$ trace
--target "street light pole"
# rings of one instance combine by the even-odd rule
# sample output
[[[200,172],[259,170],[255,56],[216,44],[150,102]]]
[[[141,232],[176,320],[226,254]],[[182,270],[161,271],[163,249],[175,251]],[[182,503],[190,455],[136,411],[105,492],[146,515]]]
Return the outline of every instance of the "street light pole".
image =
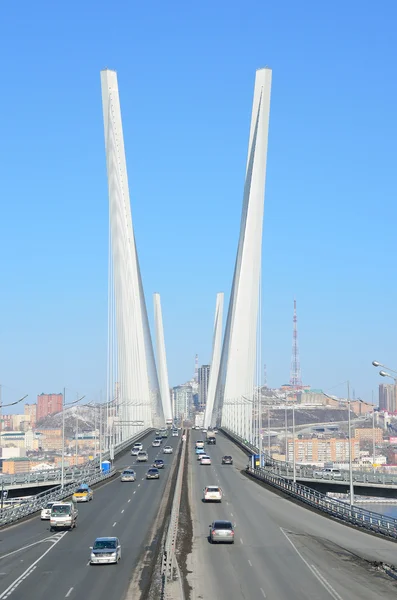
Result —
[[[270,459],[271,455],[271,444],[270,427],[270,409],[268,406],[268,456]]]
[[[373,461],[372,459],[373,466],[373,470],[375,473],[375,446],[376,448],[375,439],[375,412],[374,407],[373,405],[372,424],[372,429],[373,437],[372,435],[373,449]]]
[[[292,407],[292,415],[293,435],[293,482],[296,483],[296,461],[295,440],[295,404],[293,404]]]
[[[287,464],[288,464],[289,458],[288,436],[288,410],[286,405],[285,407],[285,459]]]
[[[350,384],[348,380],[347,384],[348,392],[348,432],[349,454],[349,472],[350,494],[350,507],[352,508],[354,504],[354,488],[353,482],[352,459],[352,450],[351,427],[351,420],[350,407],[351,403],[350,398]]]
[[[75,464],[77,467],[78,455],[78,417],[77,408],[76,410],[76,430],[75,449]]]
[[[65,448],[65,400],[66,388],[64,388],[63,398],[62,415],[62,448],[61,469],[61,489],[65,488],[64,487],[64,470]]]
[[[100,471],[102,471],[102,405],[100,405],[100,419],[99,438],[99,444],[100,462]]]

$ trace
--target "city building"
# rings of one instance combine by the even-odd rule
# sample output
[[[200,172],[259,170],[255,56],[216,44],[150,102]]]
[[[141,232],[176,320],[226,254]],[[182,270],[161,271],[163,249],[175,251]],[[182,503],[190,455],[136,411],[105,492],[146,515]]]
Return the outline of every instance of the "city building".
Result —
[[[392,413],[396,412],[397,387],[395,384],[379,384],[379,411],[386,411]]]
[[[24,412],[25,416],[30,418],[26,418],[26,420],[30,422],[30,424],[31,428],[35,428],[37,420],[37,404],[35,403],[30,404],[26,403],[24,406]]]
[[[314,464],[318,463],[335,462],[346,462],[349,458],[349,440],[344,438],[330,438],[326,439],[312,438],[304,438],[300,439],[295,439],[295,456],[297,462]],[[352,439],[351,447],[352,453],[352,460],[358,459],[360,455],[360,445],[358,440]],[[293,457],[293,440],[288,440],[288,449],[289,457]]]
[[[61,412],[63,407],[63,394],[47,394],[41,393],[37,398],[37,422],[49,415],[56,413]]]
[[[25,457],[20,457],[18,458],[14,458],[3,460],[2,469],[3,474],[13,474],[29,472],[30,471],[31,463],[30,459]]]
[[[45,451],[54,451],[62,449],[62,429],[58,428],[54,429],[39,428],[35,431],[41,435],[41,448]]]
[[[202,365],[198,370],[198,400],[199,410],[203,410],[205,408],[207,401],[208,388],[210,371],[210,365]]]
[[[3,431],[9,431],[13,429],[13,415],[9,414],[8,415],[4,414],[1,417],[2,426],[1,429]]]
[[[30,421],[30,417],[28,415],[22,414],[13,414],[12,417],[12,427],[13,431],[24,430],[24,428],[23,423],[28,422]]]
[[[191,384],[184,384],[173,388],[173,403],[174,417],[177,421],[190,419],[192,414],[193,400],[193,392]]]
[[[370,441],[372,442],[375,438],[375,443],[381,443],[383,440],[383,432],[382,428],[377,427],[373,428],[363,428],[354,430],[354,436],[360,443],[364,441]]]

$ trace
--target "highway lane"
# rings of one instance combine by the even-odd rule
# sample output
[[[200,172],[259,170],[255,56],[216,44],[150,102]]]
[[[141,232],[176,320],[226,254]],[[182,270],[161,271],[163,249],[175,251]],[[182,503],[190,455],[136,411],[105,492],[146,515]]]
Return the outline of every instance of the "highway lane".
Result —
[[[97,489],[92,502],[78,505],[79,514],[77,528],[71,532],[51,534],[49,530],[49,523],[36,519],[42,530],[44,536],[50,539],[25,550],[0,559],[0,600],[8,598],[10,594],[12,599],[21,600],[27,597],[36,597],[45,600],[56,600],[67,597],[71,599],[123,598],[135,565],[144,549],[144,545],[158,510],[173,459],[175,455],[162,455],[163,446],[170,443],[175,449],[180,438],[168,438],[159,449],[148,447],[149,463],[135,465],[135,457],[125,456],[118,461],[118,468],[133,465],[138,475],[135,483],[121,483],[119,478]],[[90,549],[96,537],[113,535],[120,538],[122,549],[122,558],[119,565],[109,565],[93,566],[88,565]],[[166,464],[165,469],[160,471],[160,480],[146,481],[145,474],[147,469],[156,457],[162,457]],[[154,437],[154,433],[143,445],[147,447]]]
[[[2,555],[13,551],[19,548],[35,543],[39,543],[49,536],[49,531],[44,528],[37,515],[30,519],[0,530],[0,560]],[[128,462],[134,457],[130,457],[129,452],[116,458],[114,462],[114,468],[120,469],[136,461]],[[154,434],[151,434],[140,440],[144,447],[151,444]]]
[[[397,546],[393,543],[357,532],[322,517],[279,497],[246,478],[239,470],[247,464],[247,458],[235,445],[219,434],[217,438],[217,445],[206,447],[213,460],[213,465],[209,467],[199,465],[194,455],[194,441],[203,435],[194,430],[190,447],[190,487],[194,534],[193,551],[190,563],[193,572],[188,579],[194,589],[192,598],[216,596],[220,600],[231,598],[268,598],[274,600],[319,600],[333,598],[337,600],[372,600],[378,597],[395,598],[397,589],[394,581],[381,574],[351,552],[357,551],[357,539],[352,547],[343,545],[347,540],[359,536],[361,546],[365,546],[367,553],[388,552],[388,557],[396,554]],[[209,545],[207,538],[211,521],[217,518],[227,518],[236,524],[235,545]],[[209,484],[221,485],[225,497],[221,504],[204,504],[201,500],[203,487]],[[236,461],[233,467],[221,465],[221,456],[230,453]],[[344,531],[344,535],[339,535],[339,527]],[[335,539],[339,539],[339,544],[335,546]]]

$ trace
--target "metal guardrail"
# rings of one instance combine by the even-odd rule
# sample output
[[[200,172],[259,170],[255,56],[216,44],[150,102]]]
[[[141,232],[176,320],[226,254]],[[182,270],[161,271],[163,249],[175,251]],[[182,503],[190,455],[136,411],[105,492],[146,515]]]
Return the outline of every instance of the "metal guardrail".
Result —
[[[354,506],[352,507],[348,504],[342,501],[331,498],[309,487],[299,483],[295,483],[273,472],[268,468],[253,468],[249,465],[245,471],[255,478],[268,484],[331,516],[336,519],[357,527],[397,540],[397,519],[391,518],[378,513]],[[240,446],[251,454],[258,454],[258,449],[247,441],[228,430],[223,428],[223,431]]]
[[[32,488],[35,484],[46,483],[50,484],[61,480],[61,468],[48,470],[22,473],[13,475],[0,475],[0,484],[6,489],[13,486],[32,484]],[[82,473],[85,473],[87,469],[92,469],[99,466],[99,457],[98,457],[79,466],[69,467],[64,468],[64,478],[65,482],[70,481],[74,481],[80,477]],[[134,441],[143,437],[152,431],[152,428],[147,428],[134,436],[118,444],[114,448],[114,456],[117,456],[130,446]],[[108,450],[102,453],[102,460],[108,460],[110,457],[110,451]]]
[[[183,437],[185,433],[184,431],[182,434],[182,448],[174,492],[170,519],[165,542],[162,566],[162,587],[161,598],[165,598],[167,583],[173,581],[173,570],[176,558],[175,557],[175,552],[178,529],[181,498],[185,459],[187,444],[187,439]]]
[[[280,476],[274,474],[267,469],[247,467],[246,472],[252,476],[271,485],[276,488],[323,512],[324,512],[337,519],[361,528],[395,539],[397,539],[397,520],[383,515],[354,506],[352,507],[348,504],[338,500],[330,498],[323,494],[304,485],[298,483],[294,483]]]
[[[74,470],[74,476],[73,480],[65,483],[64,487],[57,486],[45,492],[40,493],[27,501],[16,507],[7,507],[0,511],[0,527],[11,524],[34,513],[39,511],[49,502],[62,500],[72,495],[77,485],[84,483],[90,485],[94,485],[115,475],[115,469],[105,472],[100,469],[99,462],[93,464],[94,460],[84,469],[81,468]],[[121,453],[129,447],[135,441],[143,437],[153,429],[149,428],[129,439],[119,444],[115,450],[115,456]],[[105,453],[102,458],[107,458]]]
[[[312,479],[315,481],[333,481],[334,483],[343,482],[349,482],[349,474],[348,470],[340,470],[340,476],[336,477],[322,473],[320,469],[315,467],[296,464],[296,476],[299,478]],[[388,486],[389,485],[397,485],[397,475],[382,473],[371,473],[360,471],[353,469],[353,483]],[[293,467],[292,463],[273,459],[264,452],[262,452],[263,459],[267,468],[272,469],[275,474],[281,476],[285,476],[286,478],[293,477]],[[227,429],[222,428],[223,431],[245,449],[252,454],[259,454],[259,448]]]
[[[59,486],[32,498],[28,502],[24,503],[17,507],[5,508],[0,513],[0,526],[8,525],[39,511],[49,502],[61,501],[72,495],[77,485],[84,482],[89,485],[93,485],[113,476],[116,471],[101,472],[97,470],[89,472],[78,480],[69,483],[62,488]]]

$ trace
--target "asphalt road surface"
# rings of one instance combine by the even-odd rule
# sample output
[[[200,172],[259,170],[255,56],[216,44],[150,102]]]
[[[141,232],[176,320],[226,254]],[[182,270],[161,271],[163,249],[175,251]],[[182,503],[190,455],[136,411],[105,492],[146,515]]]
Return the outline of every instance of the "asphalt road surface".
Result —
[[[253,600],[266,598],[273,600],[356,600],[396,599],[397,583],[370,564],[367,560],[397,563],[397,544],[349,528],[310,511],[265,489],[242,474],[240,470],[246,466],[248,460],[241,450],[221,434],[217,434],[217,446],[205,446],[212,459],[212,466],[200,466],[194,453],[194,443],[204,435],[193,430],[189,447],[190,478],[189,483],[194,535],[192,556],[188,559],[189,582],[193,589],[191,599],[216,598],[220,600],[240,599]],[[216,519],[227,519],[236,524],[234,544],[210,544],[208,540],[209,524]],[[225,495],[221,504],[201,502],[205,485],[219,485]],[[234,466],[222,466],[221,459],[226,453],[234,457]]]
[[[117,469],[133,466],[137,474],[137,481],[121,483],[119,476],[95,490],[93,502],[77,504],[79,513],[76,530],[52,533],[49,529],[49,521],[41,521],[39,515],[30,520],[0,531],[0,599],[24,600],[28,598],[44,600],[62,600],[66,598],[73,600],[122,600],[126,592],[134,569],[144,549],[144,545],[158,510],[170,469],[180,437],[169,437],[160,448],[152,448],[151,443],[155,436],[154,432],[142,442],[149,455],[148,463],[136,464],[136,458],[126,454],[114,462]],[[90,549],[96,537],[115,536],[120,539],[122,555],[119,565],[89,565]],[[145,480],[145,473],[155,458],[163,458],[166,467],[160,471],[160,480]],[[166,444],[174,447],[174,455],[164,455],[162,449]]]

